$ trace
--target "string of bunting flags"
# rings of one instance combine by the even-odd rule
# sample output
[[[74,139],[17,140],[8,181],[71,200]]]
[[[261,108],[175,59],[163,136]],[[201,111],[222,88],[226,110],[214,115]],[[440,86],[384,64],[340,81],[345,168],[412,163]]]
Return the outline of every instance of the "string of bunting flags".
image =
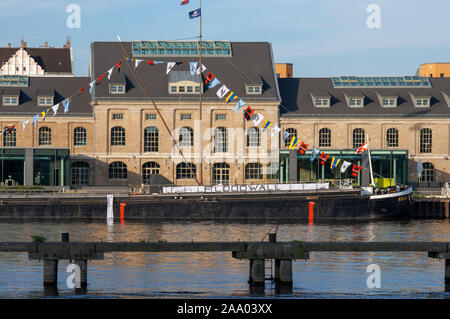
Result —
[[[185,63],[189,63],[190,72],[193,77],[196,74],[201,76],[203,82],[208,89],[212,89],[218,87],[216,94],[220,99],[224,99],[227,104],[235,101],[234,113],[244,108],[244,118],[248,121],[252,121],[255,126],[260,126],[263,132],[268,131],[272,138],[282,130],[277,125],[265,118],[263,114],[257,112],[234,92],[218,79],[215,75],[210,72],[204,73],[208,68],[202,64],[200,67],[198,62],[191,62],[187,61],[179,62],[155,61],[130,58],[126,58],[125,60],[136,68],[143,62],[151,66],[162,64],[166,64],[166,74],[169,74],[173,67]],[[44,122],[51,109],[54,117],[58,112],[61,104],[65,114],[69,111],[71,102],[76,92],[62,101],[32,117],[35,128],[40,118]],[[330,167],[333,170],[338,168],[339,164],[341,173],[344,173],[352,164],[352,176],[357,177],[360,172],[362,167],[350,162],[332,156]],[[293,135],[289,145],[289,149],[293,150],[298,148],[298,152],[304,155],[310,146]],[[313,147],[310,159],[312,163],[318,157],[321,165],[325,165],[329,158],[329,154]],[[87,86],[92,99],[93,90],[94,86],[100,85],[105,77],[105,72],[96,79],[79,90],[78,96],[82,95]],[[109,81],[114,68],[119,72],[124,58],[110,68],[106,73]],[[12,132],[15,126],[13,125],[0,130],[0,135],[7,131]],[[355,151],[357,154],[368,149],[368,142]],[[283,142],[284,144],[291,134],[285,130],[283,133]],[[22,122],[23,131],[30,121],[27,119]]]

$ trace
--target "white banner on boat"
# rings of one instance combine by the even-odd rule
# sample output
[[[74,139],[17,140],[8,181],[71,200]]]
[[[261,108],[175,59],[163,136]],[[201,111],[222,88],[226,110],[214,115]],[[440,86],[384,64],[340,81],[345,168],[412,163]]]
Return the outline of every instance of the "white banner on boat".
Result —
[[[248,185],[225,185],[203,186],[175,186],[163,187],[163,194],[186,193],[227,193],[256,192],[287,191],[310,190],[329,189],[329,183],[302,183],[300,184],[270,184]]]

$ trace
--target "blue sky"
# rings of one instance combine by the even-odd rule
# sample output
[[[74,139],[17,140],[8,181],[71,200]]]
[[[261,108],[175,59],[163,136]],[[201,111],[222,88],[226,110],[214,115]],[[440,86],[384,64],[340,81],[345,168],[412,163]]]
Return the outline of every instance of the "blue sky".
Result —
[[[413,75],[421,63],[450,61],[450,38],[447,33],[450,28],[450,0],[421,1],[417,0],[202,0],[203,30],[205,40],[258,41],[267,41],[272,43],[276,62],[294,63],[294,75],[300,77],[313,77],[347,75],[368,76]],[[198,19],[189,20],[187,12],[198,8],[200,0],[190,0],[190,4],[180,7],[181,0],[70,0],[0,0],[1,28],[0,46],[19,46],[22,36],[30,47],[39,47],[47,40],[50,45],[60,47],[64,44],[67,36],[71,37],[75,63],[75,73],[79,76],[88,75],[90,43],[94,41],[116,41],[119,34],[123,41],[140,40],[176,40],[198,36]],[[72,3],[81,6],[81,28],[67,28],[66,21],[69,15],[66,11],[67,6]],[[370,4],[378,4],[381,10],[381,29],[369,29],[365,23],[370,14],[366,10]]]

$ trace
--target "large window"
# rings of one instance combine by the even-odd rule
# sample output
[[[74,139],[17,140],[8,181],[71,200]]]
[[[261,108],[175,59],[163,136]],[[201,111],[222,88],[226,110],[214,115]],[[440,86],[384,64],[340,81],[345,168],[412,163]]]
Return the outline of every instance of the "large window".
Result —
[[[434,166],[430,163],[426,162],[428,163],[423,163],[423,169],[422,174],[419,180],[421,182],[434,182],[435,178],[435,171]]]
[[[182,146],[193,146],[194,144],[194,142],[193,129],[189,127],[183,127],[180,129],[179,138],[179,145]]]
[[[261,146],[261,136],[260,129],[256,127],[250,127],[247,132],[247,146],[250,147],[257,147]]]
[[[219,127],[214,130],[214,152],[228,152],[228,136],[227,129],[223,127]]]
[[[432,153],[432,130],[428,128],[423,128],[425,129],[421,129],[420,134],[420,153]]]
[[[297,137],[297,130],[293,128],[290,128],[286,129],[286,132],[290,134],[286,139],[284,145],[285,143],[285,147],[289,147],[291,142],[293,138]]]
[[[14,128],[13,127],[11,131],[9,127],[5,127],[5,130],[3,134],[3,138],[4,146],[7,147],[15,147],[16,145],[16,129]]]
[[[125,163],[118,161],[116,162],[114,162],[109,165],[109,178],[112,179],[127,179],[127,166]]]
[[[157,128],[153,126],[149,127],[146,127],[144,131],[144,152],[158,152],[159,148],[159,133],[158,128]]]
[[[158,174],[159,174],[159,171],[160,167],[158,163],[154,162],[147,162],[142,165],[142,182],[145,184],[147,184],[149,180],[151,175]]]
[[[78,127],[74,129],[74,146],[82,146],[86,145],[87,141],[87,136],[86,129],[83,127]]]
[[[387,130],[386,135],[386,147],[398,147],[399,143],[399,135],[398,130],[394,128],[391,128]]]
[[[365,144],[365,133],[364,129],[360,128],[357,128],[353,130],[353,148],[358,148]]]
[[[196,168],[195,164],[182,162],[184,163],[179,163],[176,167],[176,178],[179,179],[191,179],[195,178],[196,174]]]
[[[125,145],[125,129],[119,126],[117,126],[112,128],[111,129],[111,146],[121,146]]]
[[[88,185],[89,183],[89,164],[83,161],[76,161],[78,162],[74,162],[71,166],[71,171],[72,185]]]
[[[245,179],[263,179],[263,168],[261,164],[257,163],[247,163],[245,167]]]
[[[229,184],[230,176],[230,166],[226,163],[215,163],[213,166],[212,172],[212,176],[213,184],[220,184],[227,185]]]
[[[331,147],[331,130],[327,128],[321,128],[319,132],[319,147]]]
[[[41,127],[39,130],[39,145],[51,145],[52,142],[51,129],[47,127]]]

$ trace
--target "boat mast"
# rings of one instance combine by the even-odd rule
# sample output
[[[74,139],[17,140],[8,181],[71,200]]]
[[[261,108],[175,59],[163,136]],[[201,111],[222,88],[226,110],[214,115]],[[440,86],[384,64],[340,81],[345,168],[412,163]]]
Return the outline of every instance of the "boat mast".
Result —
[[[203,139],[202,130],[202,14],[201,10],[202,6],[202,1],[200,0],[200,27],[199,40],[200,38],[199,45],[199,79],[200,88],[199,91],[199,107],[200,117],[199,115],[200,123],[200,130],[199,128],[200,134],[199,138],[200,146],[200,185],[203,185],[203,162],[202,137]]]
[[[374,180],[372,167],[371,158],[369,147],[370,143],[368,134],[366,135],[367,137],[367,144],[368,142],[367,148],[369,163],[369,167],[371,179],[371,183],[373,187],[375,187],[375,183]]]

